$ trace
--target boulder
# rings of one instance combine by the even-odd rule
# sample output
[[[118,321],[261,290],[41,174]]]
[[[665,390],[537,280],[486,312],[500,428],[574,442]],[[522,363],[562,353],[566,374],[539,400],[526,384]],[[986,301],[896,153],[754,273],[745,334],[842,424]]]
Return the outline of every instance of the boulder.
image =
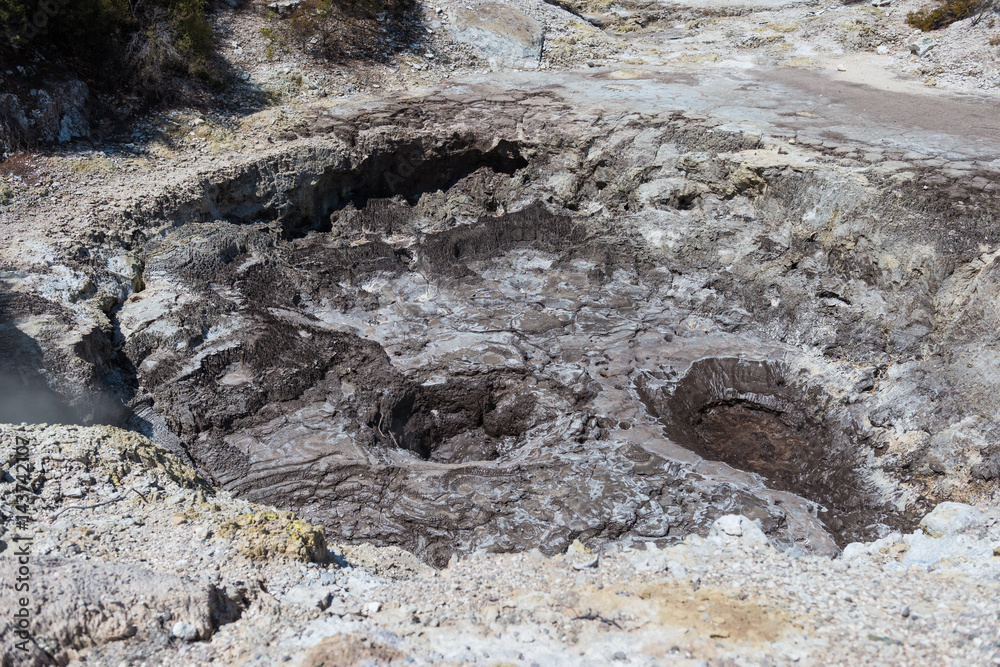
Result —
[[[286,604],[311,609],[317,609],[324,610],[329,607],[333,596],[330,588],[322,585],[297,585],[288,590],[283,596],[280,596],[280,600]]]
[[[198,637],[198,629],[191,624],[184,621],[178,621],[172,626],[171,635],[184,641],[190,642],[195,641]]]
[[[741,515],[725,515],[716,520],[712,525],[708,534],[708,539],[722,543],[736,541],[749,545],[770,545],[769,540],[759,526],[753,521]]]
[[[928,537],[937,538],[964,532],[975,524],[980,514],[976,508],[966,504],[954,502],[944,502],[937,505],[934,510],[925,516],[920,522],[920,526]]]
[[[919,36],[909,43],[908,46],[910,52],[920,57],[922,57],[933,48],[937,46],[937,42],[928,36]]]
[[[543,28],[538,22],[514,8],[490,2],[468,8],[457,8],[452,29],[455,41],[472,46],[495,68],[537,69],[541,57],[543,41]]]

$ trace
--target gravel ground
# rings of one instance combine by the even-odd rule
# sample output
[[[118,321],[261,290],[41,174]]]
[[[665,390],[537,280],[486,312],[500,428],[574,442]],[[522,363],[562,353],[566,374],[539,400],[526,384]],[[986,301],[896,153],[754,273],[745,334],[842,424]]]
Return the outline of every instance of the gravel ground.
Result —
[[[850,546],[838,560],[775,550],[751,520],[732,516],[718,520],[707,536],[689,535],[684,544],[666,549],[632,550],[613,546],[594,554],[577,542],[563,555],[475,553],[436,571],[400,549],[325,544],[321,530],[297,521],[293,515],[237,500],[208,486],[192,469],[141,436],[109,427],[1,427],[0,460],[6,473],[0,491],[4,521],[2,568],[12,568],[19,535],[35,534],[30,548],[33,591],[30,606],[33,640],[65,664],[130,665],[538,664],[543,665],[613,664],[864,664],[1000,665],[1000,512],[951,503],[939,506],[914,534]],[[27,449],[35,497],[25,514],[17,508],[18,444]],[[8,615],[0,623],[5,664],[46,664],[16,650]],[[5,609],[18,608],[11,577],[5,576],[0,593]],[[134,581],[143,584],[148,595],[129,596]],[[94,587],[81,586],[83,571]]]

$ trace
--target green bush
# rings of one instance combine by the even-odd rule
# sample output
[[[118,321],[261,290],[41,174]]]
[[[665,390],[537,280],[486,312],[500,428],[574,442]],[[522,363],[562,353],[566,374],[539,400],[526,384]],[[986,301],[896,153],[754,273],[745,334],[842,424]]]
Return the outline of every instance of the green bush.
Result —
[[[0,0],[0,25],[7,27],[23,24],[27,20],[26,3],[21,0]]]
[[[274,29],[270,31],[271,51],[282,49],[289,43],[297,44],[301,50],[312,51],[325,58],[339,60],[367,59],[381,61],[424,37],[419,17],[418,4],[413,0],[303,0],[287,19],[276,21]]]

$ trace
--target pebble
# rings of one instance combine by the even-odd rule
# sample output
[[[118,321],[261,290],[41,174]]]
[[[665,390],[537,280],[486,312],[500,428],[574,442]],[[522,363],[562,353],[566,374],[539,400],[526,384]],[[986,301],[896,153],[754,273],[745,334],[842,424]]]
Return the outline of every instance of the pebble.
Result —
[[[198,636],[198,630],[192,625],[183,621],[178,621],[173,626],[171,630],[171,635],[184,641],[191,642],[196,640]]]

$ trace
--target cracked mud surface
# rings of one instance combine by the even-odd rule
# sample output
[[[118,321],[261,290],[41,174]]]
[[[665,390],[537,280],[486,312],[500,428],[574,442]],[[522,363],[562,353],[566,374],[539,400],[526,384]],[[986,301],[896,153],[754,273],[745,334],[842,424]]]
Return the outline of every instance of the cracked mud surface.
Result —
[[[26,237],[6,262],[8,373],[39,386],[46,382],[85,417],[124,422],[191,458],[213,481],[247,498],[297,510],[342,539],[402,545],[437,565],[473,549],[561,551],[576,538],[597,547],[611,540],[671,543],[730,512],[757,518],[776,543],[822,553],[899,528],[939,499],[984,501],[996,493],[994,395],[989,388],[990,328],[996,177],[993,145],[971,142],[961,127],[945,128],[950,163],[926,160],[923,129],[885,130],[893,146],[875,145],[883,126],[856,124],[834,104],[825,118],[780,115],[761,97],[752,108],[721,105],[728,78],[666,76],[642,68],[581,74],[509,75],[503,80],[472,81],[370,110],[366,105],[307,110],[312,137],[148,190],[132,202],[86,223],[93,247]],[[788,88],[764,78],[757,85],[787,99]],[[128,407],[116,413],[109,392]],[[662,111],[684,103],[694,112]]]
[[[247,189],[269,165],[210,183],[203,198],[164,214],[176,222],[137,247],[143,287],[115,310],[118,381],[147,433],[169,433],[217,483],[251,499],[296,509],[344,539],[400,544],[441,565],[456,551],[544,549],[556,553],[576,538],[596,544],[615,539],[673,541],[729,512],[756,517],[779,542],[821,552],[911,524],[914,511],[926,507],[925,485],[905,485],[913,455],[881,456],[895,436],[877,418],[900,408],[880,390],[893,358],[934,367],[919,286],[901,284],[884,268],[894,262],[855,226],[874,211],[900,224],[921,214],[872,183],[866,187],[846,174],[761,149],[761,138],[674,119],[608,120],[606,136],[559,132],[544,140],[545,114],[560,101],[544,97],[495,102],[534,130],[530,143],[500,136],[422,134],[385,138],[383,122],[437,123],[435,113],[454,111],[448,100],[420,110],[404,103],[380,119],[333,119],[333,131],[359,145],[346,163],[310,166],[294,186],[265,201]],[[886,338],[884,331],[905,303],[914,323]],[[479,106],[464,117],[498,132]]]
[[[516,212],[483,216],[464,224],[433,218],[498,176],[485,166],[443,193],[445,201],[409,205],[403,200],[369,200],[365,208],[334,211],[331,232],[316,232],[288,242],[276,241],[265,224],[254,231],[226,224],[185,226],[162,239],[146,258],[145,290],[129,299],[118,314],[129,362],[137,368],[139,385],[187,445],[192,458],[221,484],[250,498],[286,503],[346,538],[401,544],[443,565],[454,550],[542,548],[558,552],[574,539],[661,538],[686,534],[728,509],[758,515],[783,535],[784,516],[726,479],[708,479],[612,435],[638,415],[625,365],[640,336],[663,337],[679,319],[662,300],[670,282],[654,269],[620,261],[610,240],[587,238],[585,227],[534,202]],[[598,408],[593,401],[601,392],[621,406]],[[188,306],[177,307],[174,294],[193,294]],[[164,312],[158,295],[171,295],[172,304]],[[231,251],[222,263],[217,250]]]

